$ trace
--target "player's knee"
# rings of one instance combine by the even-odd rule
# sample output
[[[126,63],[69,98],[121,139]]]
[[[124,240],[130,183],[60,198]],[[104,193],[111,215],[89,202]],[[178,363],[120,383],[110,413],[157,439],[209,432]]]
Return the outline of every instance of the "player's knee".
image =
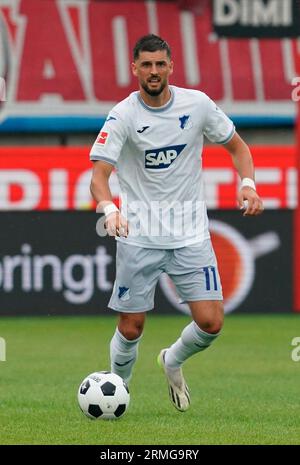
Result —
[[[211,334],[215,334],[219,333],[222,329],[223,325],[223,322],[219,321],[215,321],[207,324],[206,328],[207,329],[203,328],[206,332]]]
[[[141,336],[141,335],[143,331],[143,323],[139,321],[128,321],[124,322],[120,322],[119,326],[119,330],[124,337],[128,340],[134,340]]]
[[[134,327],[126,327],[121,329],[121,330],[119,329],[123,336],[128,340],[134,340],[138,338],[142,334],[142,330],[138,327],[132,326]]]
[[[212,334],[216,334],[220,332],[223,326],[224,316],[224,310],[222,301],[217,300],[215,301],[190,303],[191,308],[194,321],[200,329],[201,329],[205,332]]]
[[[215,334],[219,333],[222,329],[223,325],[223,316],[219,316],[212,319],[209,318],[203,321],[201,321],[201,325],[197,325],[204,331],[211,334]]]

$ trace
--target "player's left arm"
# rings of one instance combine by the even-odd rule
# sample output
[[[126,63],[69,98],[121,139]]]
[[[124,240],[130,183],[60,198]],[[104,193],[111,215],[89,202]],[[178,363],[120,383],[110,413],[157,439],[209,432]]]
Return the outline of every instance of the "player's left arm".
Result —
[[[264,210],[263,203],[255,189],[254,178],[254,168],[252,156],[248,146],[236,132],[227,144],[226,142],[224,146],[231,156],[235,167],[242,181],[241,189],[239,190],[237,198],[240,208],[245,210],[243,214],[245,216],[253,216],[261,214]],[[243,180],[253,180],[253,187],[246,185],[243,186]],[[248,181],[245,181],[245,184],[252,184]],[[245,207],[244,201],[247,201]]]

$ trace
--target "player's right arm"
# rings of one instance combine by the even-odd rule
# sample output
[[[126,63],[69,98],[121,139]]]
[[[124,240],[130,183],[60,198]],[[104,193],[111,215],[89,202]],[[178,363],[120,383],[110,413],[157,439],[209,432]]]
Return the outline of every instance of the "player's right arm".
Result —
[[[117,112],[111,112],[99,134],[91,150],[90,158],[93,163],[93,169],[90,189],[93,197],[97,203],[97,211],[104,213],[106,218],[105,225],[109,235],[114,236],[128,236],[128,225],[127,220],[123,217],[118,209],[113,202],[112,195],[109,186],[109,178],[115,165],[121,153],[122,149],[127,137],[126,126]]]
[[[106,218],[105,225],[107,231],[110,236],[122,236],[127,237],[128,233],[128,223],[114,204],[112,195],[109,186],[109,178],[113,169],[113,165],[109,163],[100,160],[95,162],[94,160],[92,176],[90,187],[91,193],[94,199],[97,203],[97,211],[104,213]]]
[[[242,181],[242,186],[238,194],[238,201],[240,208],[244,210],[244,216],[253,215],[260,215],[263,211],[263,204],[255,189],[254,176],[254,167],[251,153],[247,145],[243,140],[236,132],[233,123],[211,99],[207,98],[207,109],[204,129],[204,133],[212,143],[222,144],[232,157],[233,163]],[[243,203],[247,200],[247,204]]]

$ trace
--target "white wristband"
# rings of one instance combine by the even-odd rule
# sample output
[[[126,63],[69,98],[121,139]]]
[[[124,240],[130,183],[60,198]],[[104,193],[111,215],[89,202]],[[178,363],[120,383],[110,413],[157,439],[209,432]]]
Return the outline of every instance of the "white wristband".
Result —
[[[256,188],[254,180],[250,178],[243,178],[241,182],[241,188],[245,187],[249,187],[255,190],[256,190]]]
[[[119,212],[119,210],[114,203],[111,203],[109,204],[104,207],[103,206],[103,211],[106,217],[110,214],[115,212]]]

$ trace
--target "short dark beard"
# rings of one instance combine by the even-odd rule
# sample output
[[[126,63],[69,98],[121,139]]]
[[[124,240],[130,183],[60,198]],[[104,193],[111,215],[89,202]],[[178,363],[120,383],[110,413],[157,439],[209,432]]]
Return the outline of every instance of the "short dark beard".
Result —
[[[147,86],[147,84],[142,84],[142,87],[148,95],[152,96],[156,96],[160,95],[166,86],[166,83],[162,83],[160,89],[154,90],[150,90]]]

